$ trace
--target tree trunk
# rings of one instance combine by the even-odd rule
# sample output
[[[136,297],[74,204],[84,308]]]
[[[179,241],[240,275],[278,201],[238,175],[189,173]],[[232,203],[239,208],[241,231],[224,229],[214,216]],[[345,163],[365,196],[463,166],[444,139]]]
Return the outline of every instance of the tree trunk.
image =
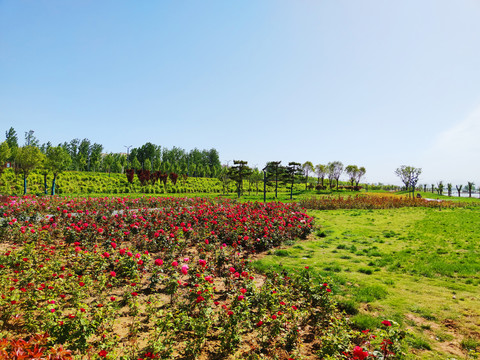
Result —
[[[44,194],[47,195],[48,193],[47,177],[47,175],[45,172],[44,177]]]
[[[266,173],[264,170],[264,181],[263,179],[264,183],[264,204],[266,201]]]
[[[276,174],[275,184],[276,182],[275,189],[275,199],[277,199],[278,183],[278,178]]]
[[[53,195],[51,196],[55,195],[55,191],[56,179],[57,175],[55,173],[52,181],[51,195]]]
[[[293,191],[294,179],[292,179],[291,188],[290,196],[290,200],[294,199],[293,198]]]
[[[24,191],[23,195],[26,195],[27,193],[27,177],[25,173],[24,176]]]

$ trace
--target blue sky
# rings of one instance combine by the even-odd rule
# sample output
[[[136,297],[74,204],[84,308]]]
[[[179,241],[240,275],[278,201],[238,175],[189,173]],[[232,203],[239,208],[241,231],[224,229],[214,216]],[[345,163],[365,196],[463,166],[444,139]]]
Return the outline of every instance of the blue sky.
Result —
[[[399,183],[393,171],[402,164],[423,168],[420,183],[480,181],[480,167],[476,166],[480,153],[480,4],[477,0],[331,1],[326,0],[198,1],[126,1],[0,0],[0,131],[4,132],[13,126],[23,141],[23,132],[33,129],[39,141],[57,144],[77,138],[86,138],[103,145],[106,152],[125,152],[125,145],[140,146],[148,141],[166,147],[218,149],[222,161],[247,160],[251,166],[263,167],[267,161],[327,163],[334,160],[366,167],[368,182]]]

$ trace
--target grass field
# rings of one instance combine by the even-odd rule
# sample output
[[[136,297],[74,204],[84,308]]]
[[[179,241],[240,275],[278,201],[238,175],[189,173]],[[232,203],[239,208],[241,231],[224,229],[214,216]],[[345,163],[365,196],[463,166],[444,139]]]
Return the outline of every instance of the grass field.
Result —
[[[255,263],[257,269],[281,268],[301,268],[308,265],[332,280],[332,286],[342,308],[348,313],[360,329],[379,327],[381,318],[388,318],[402,324],[407,330],[407,342],[410,348],[408,358],[419,359],[475,358],[475,351],[480,351],[480,235],[478,228],[480,207],[446,209],[406,208],[382,210],[353,210],[309,211],[314,216],[319,227],[310,241],[301,241],[283,249],[274,250],[267,256]]]

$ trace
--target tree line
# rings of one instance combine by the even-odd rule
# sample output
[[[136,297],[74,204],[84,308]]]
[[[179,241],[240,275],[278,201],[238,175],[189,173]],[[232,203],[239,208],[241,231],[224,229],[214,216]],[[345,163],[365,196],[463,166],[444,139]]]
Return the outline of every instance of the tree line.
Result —
[[[259,183],[263,181],[264,188],[263,190],[265,196],[266,192],[266,186],[270,183],[274,184],[275,197],[277,197],[278,188],[280,184],[286,185],[290,192],[290,199],[293,195],[293,188],[295,183],[305,182],[305,190],[314,188],[318,190],[322,190],[327,189],[327,184],[330,189],[339,189],[339,179],[344,173],[348,176],[349,190],[361,190],[359,184],[366,171],[365,167],[359,167],[356,165],[349,165],[345,167],[340,161],[329,162],[328,164],[319,164],[314,166],[312,162],[308,161],[302,164],[297,162],[290,162],[283,166],[281,161],[269,161],[261,171],[257,168],[250,168],[247,161],[239,160],[234,160],[234,165],[230,167],[225,165],[220,175],[226,189],[229,181],[233,180],[237,185],[237,193],[239,198],[243,192],[244,180],[254,184],[257,194],[259,190]],[[309,180],[309,175],[314,172],[317,177],[316,185]]]
[[[444,181],[439,181],[436,185],[434,184],[429,185],[425,184],[418,186],[417,185],[420,176],[422,172],[422,168],[416,168],[412,166],[403,165],[395,170],[395,174],[399,177],[401,181],[404,185],[404,189],[406,190],[414,196],[415,190],[422,190],[426,192],[431,190],[432,193],[436,192],[440,195],[443,195],[444,191],[447,190],[447,194],[450,198],[454,189],[452,183],[447,183],[445,187]],[[461,195],[462,189],[466,190],[471,198],[472,197],[472,193],[475,189],[475,185],[474,182],[467,182],[466,186],[460,185],[455,185],[455,188],[458,193],[458,197],[462,196]]]
[[[33,169],[38,168],[44,172],[45,180],[45,189],[47,189],[47,175],[52,172],[53,176],[51,194],[55,193],[55,182],[58,174],[64,171],[85,171],[125,173],[127,169],[132,169],[136,172],[143,170],[159,173],[171,173],[189,176],[202,177],[217,177],[222,169],[217,149],[213,148],[209,150],[200,150],[196,148],[188,152],[183,149],[176,147],[169,149],[148,142],[137,148],[127,147],[127,153],[103,153],[103,144],[93,143],[88,139],[81,140],[77,138],[54,146],[49,142],[41,144],[34,134],[33,130],[26,132],[24,145],[20,147],[18,136],[15,130],[12,126],[5,134],[5,141],[0,143],[0,175],[4,168],[3,164],[9,164],[14,170],[16,175],[22,174],[24,181],[24,193],[26,193],[28,175]]]
[[[348,175],[349,189],[360,190],[359,183],[366,172],[365,168],[354,165],[345,166],[339,161],[314,165],[310,160],[304,163],[290,162],[284,165],[279,161],[268,162],[262,170],[249,168],[247,161],[235,160],[232,166],[221,165],[217,149],[204,150],[194,149],[188,152],[183,149],[176,147],[169,149],[148,142],[138,148],[126,147],[126,153],[103,153],[103,146],[88,139],[76,139],[54,146],[49,142],[43,144],[35,137],[33,129],[25,133],[25,144],[19,147],[18,135],[12,126],[5,134],[5,141],[0,144],[0,164],[10,163],[16,175],[23,175],[25,195],[27,191],[27,177],[33,169],[40,169],[44,176],[45,194],[49,188],[51,194],[55,194],[55,185],[58,175],[64,171],[81,171],[125,173],[129,182],[133,182],[133,177],[136,173],[142,185],[159,181],[166,182],[167,176],[174,184],[179,176],[184,177],[192,176],[218,178],[223,181],[225,190],[229,181],[234,181],[237,185],[238,196],[242,195],[244,180],[255,187],[258,194],[260,182],[264,182],[264,192],[267,183],[274,183],[276,197],[279,183],[286,185],[292,198],[294,184],[304,182],[306,190],[315,188],[319,190],[330,188],[339,190],[339,179],[344,174]],[[48,174],[53,174],[51,186],[46,185]],[[316,175],[316,184],[313,180],[312,174]],[[4,168],[0,165],[0,175]]]

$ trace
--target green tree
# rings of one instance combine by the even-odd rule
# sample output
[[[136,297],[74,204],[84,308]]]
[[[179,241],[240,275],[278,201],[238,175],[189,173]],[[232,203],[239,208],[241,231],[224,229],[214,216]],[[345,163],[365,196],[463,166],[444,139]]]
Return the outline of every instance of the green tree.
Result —
[[[27,192],[27,178],[31,171],[42,163],[44,156],[41,152],[40,149],[34,146],[30,145],[31,146],[25,146],[18,149],[17,154],[15,160],[16,164],[20,170],[23,175],[24,183],[24,196]]]
[[[110,175],[112,170],[113,165],[115,161],[114,155],[111,153],[107,154],[102,157],[102,170]]]
[[[308,186],[308,179],[309,173],[314,171],[314,167],[312,163],[313,162],[307,161],[301,165],[301,169],[303,170],[305,177],[305,190],[307,190]],[[295,164],[294,162],[293,164]]]
[[[80,143],[78,147],[78,162],[79,170],[82,171],[89,171],[90,169],[90,156],[92,148],[91,147],[91,143],[89,139],[85,138]]]
[[[463,185],[456,185],[456,188],[458,193],[458,197],[462,196],[461,195],[461,191],[463,187]]]
[[[331,190],[333,187],[333,180],[336,180],[336,186],[338,191],[339,185],[339,179],[341,175],[343,172],[343,164],[339,161],[334,161],[327,164],[329,182]]]
[[[248,162],[241,160],[234,160],[234,165],[228,169],[228,176],[237,183],[237,193],[239,199],[243,192],[243,180],[249,177],[253,172],[251,168],[247,166]]]
[[[10,154],[8,158],[7,157],[7,161],[14,161],[18,147],[18,138],[16,132],[13,127],[9,127],[11,128],[5,133],[6,139],[6,143],[7,143],[10,150]]]
[[[152,168],[152,165],[150,159],[146,158],[148,159],[145,159],[144,164],[144,168],[145,170],[149,170],[149,172]]]
[[[290,186],[290,198],[292,201],[293,197],[293,189],[295,181],[298,177],[302,176],[303,173],[307,173],[309,172],[305,170],[305,165],[306,163],[302,165],[300,163],[294,162],[289,162],[287,167],[285,169],[285,176],[286,184],[287,182]],[[313,164],[311,167],[312,167],[313,170]]]
[[[153,171],[159,171],[161,167],[161,161],[160,157],[158,157],[154,159],[153,164]]]
[[[72,159],[72,165],[71,169],[74,170],[79,171],[80,169],[80,162],[79,151],[80,139],[76,138],[72,140],[68,143],[64,143],[62,147],[66,148],[70,155]]]
[[[412,197],[414,194],[415,188],[422,170],[421,168],[417,168],[410,166],[403,165],[396,169],[395,173],[400,179],[405,186],[406,190],[412,192]],[[432,185],[432,189],[433,187],[435,185]]]
[[[228,186],[231,180],[229,176],[229,169],[228,165],[223,165],[219,173],[219,179],[221,180],[223,189],[223,195],[228,194],[229,188],[228,190]]]
[[[356,174],[355,181],[355,185],[358,189],[360,181],[362,177],[366,174],[366,170],[365,167],[360,167],[359,169],[358,167],[358,172]]]
[[[132,159],[134,160],[130,163],[132,164],[131,167],[136,170],[140,170],[142,167],[139,161],[136,156]]]
[[[345,167],[345,171],[349,178],[349,182],[351,183],[352,189],[353,190],[354,183],[358,172],[359,170],[358,166],[354,165],[349,165]]]
[[[90,148],[88,161],[89,167],[88,171],[98,171],[100,166],[102,157],[103,145],[96,143],[90,146]]]
[[[29,132],[25,132],[25,144],[26,146],[30,146],[39,147],[40,143],[38,139],[33,135],[34,133],[34,131],[32,130],[27,131]]]
[[[45,167],[53,173],[53,177],[51,191],[51,195],[55,195],[56,180],[58,176],[61,172],[66,171],[69,167],[72,161],[72,160],[68,152],[61,146],[55,147],[49,147],[46,152],[46,156]]]
[[[443,195],[444,186],[443,181],[439,181],[437,184],[437,190],[439,195]]]
[[[254,185],[255,186],[255,190],[257,196],[258,195],[259,189],[259,183],[262,181],[263,175],[259,170],[258,168],[254,168],[252,173],[249,178],[250,183]]]
[[[447,183],[447,189],[449,198],[450,197],[452,193],[452,189],[453,187],[451,183]]]
[[[283,171],[283,169],[280,165],[281,161],[270,161],[272,162],[268,162],[263,170],[265,171],[265,181],[269,181],[273,179],[275,180],[275,198],[277,198],[278,190],[278,182],[281,178],[281,175]],[[264,197],[265,199],[265,195],[264,193]]]
[[[10,157],[11,151],[9,146],[7,142],[5,141],[0,144],[0,176],[3,171],[5,164]]]
[[[472,192],[474,189],[474,183],[472,182],[468,182],[467,185],[469,196],[470,197],[472,196]]]
[[[319,164],[315,166],[315,171],[318,178],[317,183],[318,185],[320,182],[321,179],[321,185],[323,188],[324,184],[324,179],[327,173],[327,168],[325,165]]]
[[[153,170],[152,166],[157,158],[160,159],[161,153],[161,147],[151,143],[147,142],[138,149],[133,149],[132,151],[139,161],[142,167],[142,169],[151,171]],[[149,167],[145,165],[147,158],[150,163]]]
[[[0,176],[1,176],[4,170],[5,164],[9,158],[11,153],[11,151],[6,141],[0,143]]]

